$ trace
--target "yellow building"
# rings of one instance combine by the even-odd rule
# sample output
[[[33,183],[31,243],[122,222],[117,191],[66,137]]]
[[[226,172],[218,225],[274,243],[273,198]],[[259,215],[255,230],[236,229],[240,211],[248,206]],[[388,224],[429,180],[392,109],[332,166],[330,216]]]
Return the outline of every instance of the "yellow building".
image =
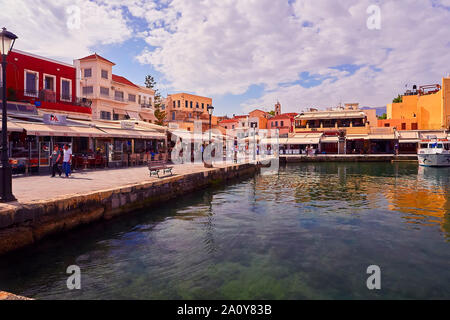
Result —
[[[392,103],[387,105],[387,119],[378,121],[379,127],[396,127],[397,130],[441,130],[450,128],[450,78],[442,78],[442,85],[434,85],[422,86],[406,92],[402,97],[402,102],[398,103]]]
[[[209,116],[207,108],[212,105],[212,99],[210,98],[184,93],[179,93],[177,94],[172,94],[168,95],[165,101],[166,120],[171,127],[175,128],[184,129],[190,131],[194,131],[194,121],[201,121],[202,123],[203,130],[207,129],[209,125]],[[217,125],[217,121],[216,117],[212,117],[212,125]]]

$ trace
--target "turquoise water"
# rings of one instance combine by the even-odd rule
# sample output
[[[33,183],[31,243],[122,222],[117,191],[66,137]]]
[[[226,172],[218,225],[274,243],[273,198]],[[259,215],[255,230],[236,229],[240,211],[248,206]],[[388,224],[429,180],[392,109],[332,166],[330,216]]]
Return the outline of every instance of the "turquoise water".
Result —
[[[402,298],[450,299],[450,169],[420,168],[414,164],[344,164],[300,164],[281,168],[279,174],[255,177],[221,187],[198,192],[141,212],[79,229],[66,236],[52,237],[32,247],[0,258],[0,289],[39,299],[356,299]],[[69,291],[66,286],[66,267],[74,264],[80,266],[82,290]],[[369,291],[366,285],[366,268],[377,264],[381,269],[381,291]]]

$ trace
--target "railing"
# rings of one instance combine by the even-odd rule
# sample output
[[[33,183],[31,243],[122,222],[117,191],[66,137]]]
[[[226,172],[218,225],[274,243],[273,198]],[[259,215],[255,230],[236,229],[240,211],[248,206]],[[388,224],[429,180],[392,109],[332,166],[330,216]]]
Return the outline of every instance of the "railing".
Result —
[[[85,98],[78,98],[68,94],[62,94],[58,92],[54,92],[49,90],[43,90],[39,91],[33,90],[20,90],[8,89],[7,95],[7,99],[10,101],[25,102],[29,103],[35,101],[47,102],[52,103],[58,103],[86,107],[90,108],[92,104],[92,100]]]

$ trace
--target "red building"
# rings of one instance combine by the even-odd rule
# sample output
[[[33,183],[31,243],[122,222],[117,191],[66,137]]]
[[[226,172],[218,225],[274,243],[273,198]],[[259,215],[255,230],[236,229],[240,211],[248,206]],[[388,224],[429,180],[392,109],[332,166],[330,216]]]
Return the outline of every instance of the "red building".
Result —
[[[268,122],[267,128],[270,129],[279,129],[279,135],[282,136],[286,136],[290,133],[294,133],[295,119],[294,119],[297,115],[297,113],[287,113],[283,114],[277,115],[269,119]]]
[[[76,96],[76,68],[72,65],[60,62],[17,50],[13,50],[8,56],[7,79],[7,97],[9,101],[27,102],[36,106],[42,113],[55,112],[68,115],[83,115],[87,117],[91,115],[90,101],[86,99],[78,99]]]

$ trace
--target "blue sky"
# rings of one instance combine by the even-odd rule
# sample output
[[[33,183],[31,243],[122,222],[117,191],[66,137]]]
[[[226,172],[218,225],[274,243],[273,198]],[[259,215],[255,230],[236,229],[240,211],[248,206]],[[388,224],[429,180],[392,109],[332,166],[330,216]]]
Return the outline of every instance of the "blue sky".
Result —
[[[325,108],[348,102],[359,102],[362,106],[383,107],[405,89],[405,85],[440,83],[442,77],[450,73],[449,46],[447,25],[450,20],[450,0],[378,0],[349,0],[345,1],[325,0],[258,0],[199,1],[195,0],[58,0],[38,0],[33,7],[25,0],[0,0],[0,21],[20,37],[16,48],[68,62],[95,52],[116,63],[114,73],[124,76],[136,83],[142,84],[147,73],[155,77],[163,94],[185,92],[212,97],[218,114],[241,114],[255,108],[271,110],[276,102],[280,101],[285,112],[297,112],[310,107]]]

